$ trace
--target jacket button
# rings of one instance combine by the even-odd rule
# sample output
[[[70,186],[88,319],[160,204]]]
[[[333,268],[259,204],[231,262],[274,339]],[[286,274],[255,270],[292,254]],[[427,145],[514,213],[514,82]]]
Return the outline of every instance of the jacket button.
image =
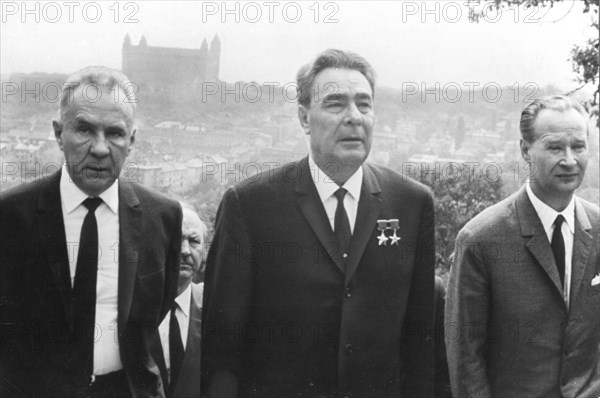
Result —
[[[352,344],[348,344],[345,346],[345,350],[347,354],[351,355],[353,352],[353,350],[354,348]]]
[[[352,297],[352,293],[350,288],[346,288],[345,293],[345,297],[349,298]]]

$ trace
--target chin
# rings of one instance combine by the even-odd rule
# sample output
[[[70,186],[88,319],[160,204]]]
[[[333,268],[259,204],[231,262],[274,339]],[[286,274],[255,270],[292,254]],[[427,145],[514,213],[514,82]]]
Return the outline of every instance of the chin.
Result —
[[[343,165],[361,165],[366,159],[368,155],[363,151],[352,151],[354,152],[350,152],[342,154],[343,155],[339,157],[339,163]]]

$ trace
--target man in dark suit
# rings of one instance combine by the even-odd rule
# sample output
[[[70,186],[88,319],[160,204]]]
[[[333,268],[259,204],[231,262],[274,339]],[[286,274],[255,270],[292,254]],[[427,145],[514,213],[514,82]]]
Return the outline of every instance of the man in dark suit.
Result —
[[[6,192],[1,199],[2,264],[0,286],[2,300],[0,354],[0,384],[21,397],[164,397],[158,368],[150,356],[149,348],[176,292],[181,238],[181,209],[178,203],[118,176],[134,142],[136,130],[134,126],[135,99],[130,92],[132,85],[121,72],[102,67],[87,67],[68,79],[61,99],[59,120],[53,122],[56,140],[66,159],[61,171]]]
[[[343,396],[366,397],[431,397],[433,393],[433,344],[434,226],[432,196],[427,188],[386,168],[365,163],[371,147],[373,126],[374,72],[366,60],[356,54],[328,49],[298,72],[299,103],[298,112],[301,125],[310,140],[310,156],[254,178],[227,191],[218,210],[214,239],[207,260],[203,334],[203,386],[211,397],[326,397]]]
[[[177,294],[170,311],[159,327],[160,338],[156,340],[152,352],[153,356],[157,360],[165,386],[165,391],[168,398],[179,398],[200,397],[201,325],[203,283],[196,284],[192,283],[193,278],[200,272],[203,261],[204,246],[206,227],[192,207],[186,203],[181,203],[183,211],[181,261]]]
[[[600,221],[598,207],[576,197],[573,193],[583,180],[588,158],[588,115],[580,105],[568,97],[550,97],[536,100],[523,110],[520,123],[522,156],[531,166],[533,171],[528,182],[516,193],[479,214],[460,231],[456,243],[456,259],[451,270],[446,308],[446,336],[452,388],[455,397],[503,397],[520,398],[599,397],[600,381],[598,348],[600,336]]]

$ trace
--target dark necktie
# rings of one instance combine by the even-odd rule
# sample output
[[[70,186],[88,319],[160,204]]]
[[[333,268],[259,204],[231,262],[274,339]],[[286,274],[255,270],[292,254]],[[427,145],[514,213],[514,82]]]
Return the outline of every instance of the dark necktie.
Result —
[[[93,371],[93,357],[95,326],[96,286],[98,263],[98,230],[95,211],[102,202],[101,198],[87,198],[83,203],[88,210],[83,222],[80,237],[73,292],[73,330],[74,340],[79,350],[81,370],[85,375],[91,375]]]
[[[561,231],[561,227],[564,220],[563,216],[559,214],[556,219],[554,223],[555,228],[552,236],[551,245],[552,251],[554,256],[560,278],[561,282],[564,288],[565,266],[565,248],[563,236]]]
[[[177,303],[174,300],[171,310],[170,318],[169,341],[170,369],[170,381],[169,388],[172,394],[177,381],[183,361],[184,351],[179,324],[176,316],[176,312],[179,307]]]
[[[347,190],[343,188],[339,188],[334,194],[338,201],[334,221],[334,231],[337,241],[339,252],[344,260],[347,258],[347,253],[350,245],[351,235],[351,231],[348,217],[344,205],[344,198],[347,192]]]

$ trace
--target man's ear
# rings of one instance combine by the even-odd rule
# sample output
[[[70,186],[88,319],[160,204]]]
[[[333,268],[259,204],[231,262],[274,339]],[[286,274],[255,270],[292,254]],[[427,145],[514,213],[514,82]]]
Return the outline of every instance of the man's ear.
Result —
[[[309,119],[308,112],[308,108],[303,105],[298,104],[298,117],[301,125],[306,135],[310,134]]]
[[[62,149],[63,151],[62,136],[62,123],[59,122],[55,120],[52,123],[53,128],[56,140],[61,151]]]
[[[530,143],[525,140],[522,137],[520,140],[520,144],[521,154],[523,159],[528,162],[530,161],[530,157],[529,153],[530,147]]]
[[[137,126],[133,126],[135,127],[132,130],[130,140],[130,145],[133,145],[135,141],[136,135],[138,129]]]
[[[127,150],[127,155],[129,155],[131,151],[131,147],[135,142],[136,135],[137,131],[137,126],[134,126],[132,129],[130,137],[130,141],[129,146]]]

